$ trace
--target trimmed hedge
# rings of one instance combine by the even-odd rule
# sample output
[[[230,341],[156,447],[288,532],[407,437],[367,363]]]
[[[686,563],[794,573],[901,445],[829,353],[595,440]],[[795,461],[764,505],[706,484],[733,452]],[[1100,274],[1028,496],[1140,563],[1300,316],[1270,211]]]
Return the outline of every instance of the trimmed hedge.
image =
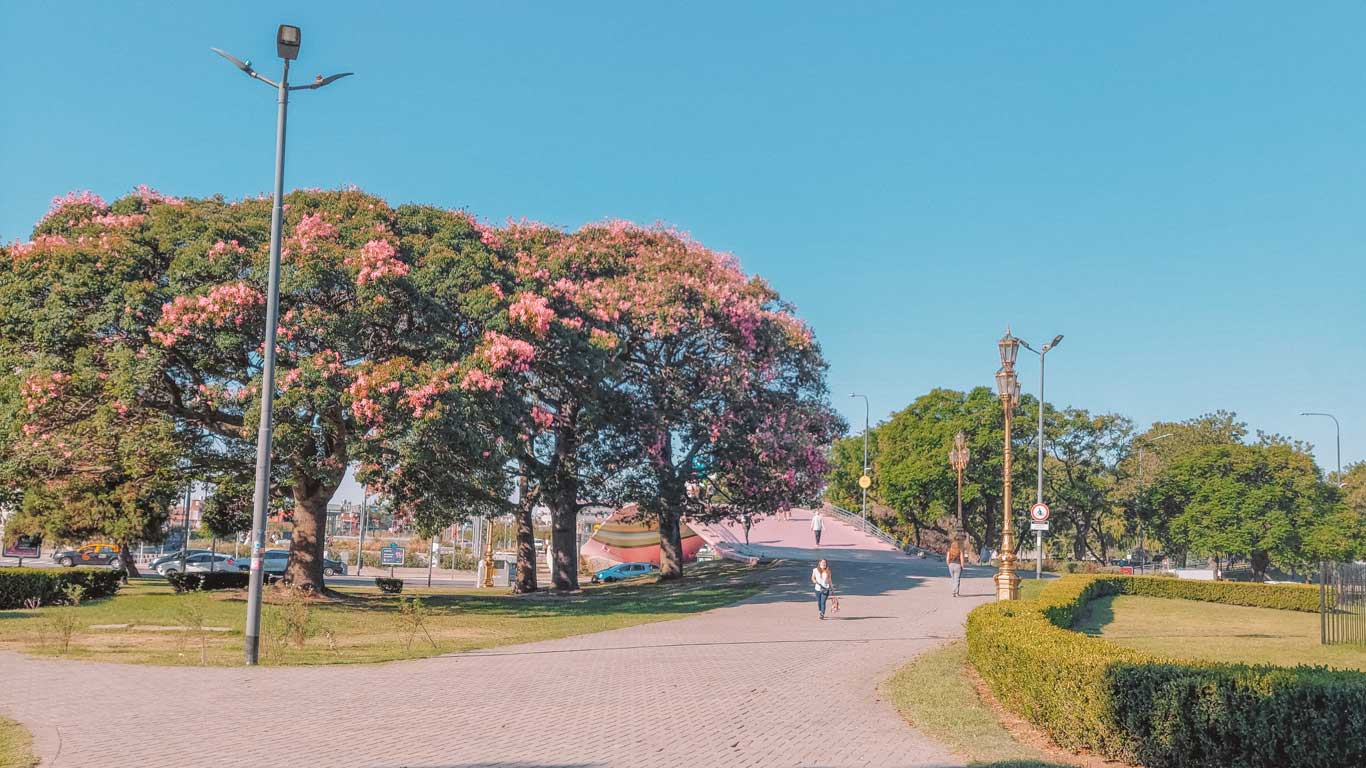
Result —
[[[1232,665],[1162,659],[1068,630],[1085,603],[1110,594],[1134,594],[1296,610],[1317,610],[1317,590],[1312,587],[1176,581],[1154,577],[1102,576],[1068,576],[1047,586],[1037,600],[987,604],[971,611],[967,627],[969,658],[1003,704],[1045,730],[1057,744],[1155,768],[1215,767],[1240,768],[1330,768],[1366,765],[1366,674],[1318,668]]]
[[[113,596],[121,586],[122,572],[103,568],[48,569],[32,568],[0,568],[0,609],[25,608],[28,601],[36,599],[44,606],[64,603],[66,599],[65,590],[68,585],[77,584],[84,588],[84,599],[93,599]]]
[[[397,594],[401,593],[404,585],[402,578],[376,577],[375,583],[381,592],[388,594]]]
[[[166,574],[166,578],[177,593],[202,590],[239,589],[248,587],[250,573],[241,571],[216,571],[204,573],[188,573],[170,572]]]

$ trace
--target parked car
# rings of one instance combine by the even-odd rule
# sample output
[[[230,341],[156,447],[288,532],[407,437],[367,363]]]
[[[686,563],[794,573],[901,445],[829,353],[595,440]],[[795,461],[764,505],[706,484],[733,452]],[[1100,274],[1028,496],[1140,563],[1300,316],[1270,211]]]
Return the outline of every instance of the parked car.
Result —
[[[696,560],[700,562],[709,561],[716,559],[716,555],[708,545],[704,545],[699,548],[696,554]]]
[[[657,567],[649,563],[621,563],[595,572],[592,578],[592,583],[610,583],[645,576],[658,571]]]
[[[208,551],[188,556],[184,563],[184,573],[207,573],[213,571],[233,571],[240,570],[234,557],[224,554],[215,554]],[[162,564],[155,570],[163,576],[181,570],[181,561],[177,558]]]
[[[105,565],[114,570],[122,570],[123,564],[119,557],[117,547],[112,544],[88,544],[77,548],[58,550],[52,556],[53,561],[64,567]]]
[[[283,576],[288,564],[289,550],[273,549],[263,552],[262,568],[263,574],[268,578],[278,578]],[[347,575],[347,569],[345,564],[332,558],[323,557],[323,568],[324,576]],[[250,568],[250,560],[244,559],[239,562],[239,568],[247,572]]]
[[[163,564],[173,561],[179,561],[181,554],[179,550],[159,556],[148,563],[148,567],[153,570],[157,570]],[[188,549],[185,554],[187,558],[192,555],[206,553],[210,552],[210,550],[198,549]]]

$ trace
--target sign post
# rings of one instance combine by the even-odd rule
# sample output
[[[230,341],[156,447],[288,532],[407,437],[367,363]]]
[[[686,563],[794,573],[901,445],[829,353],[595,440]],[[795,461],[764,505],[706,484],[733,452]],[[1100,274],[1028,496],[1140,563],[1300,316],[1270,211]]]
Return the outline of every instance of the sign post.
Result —
[[[1046,503],[1040,501],[1030,508],[1031,528],[1036,534],[1036,578],[1041,578],[1042,570],[1042,533],[1049,530],[1049,521],[1050,509]]]
[[[405,549],[392,542],[380,550],[380,565],[390,567],[391,571],[390,577],[393,578],[394,574],[394,568],[404,562],[405,556]]]

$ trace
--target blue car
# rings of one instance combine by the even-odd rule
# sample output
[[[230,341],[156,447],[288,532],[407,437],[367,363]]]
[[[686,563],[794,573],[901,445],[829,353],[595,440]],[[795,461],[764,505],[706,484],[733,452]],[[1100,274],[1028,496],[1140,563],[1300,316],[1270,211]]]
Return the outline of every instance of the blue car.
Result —
[[[657,572],[659,568],[649,563],[621,563],[593,573],[592,583],[610,583],[645,576]]]

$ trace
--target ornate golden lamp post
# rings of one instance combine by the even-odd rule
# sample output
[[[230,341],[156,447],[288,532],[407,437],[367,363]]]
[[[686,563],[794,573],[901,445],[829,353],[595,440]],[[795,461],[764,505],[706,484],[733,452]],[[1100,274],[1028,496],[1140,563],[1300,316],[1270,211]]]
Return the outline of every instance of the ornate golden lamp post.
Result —
[[[962,502],[963,474],[968,465],[969,459],[969,450],[964,432],[959,431],[955,437],[953,447],[949,453],[949,460],[952,468],[957,472],[957,529],[956,536],[960,537],[964,535],[965,527]]]
[[[995,578],[998,600],[1016,600],[1019,594],[1019,578],[1016,572],[1015,541],[1012,508],[1012,470],[1011,425],[1013,410],[1018,406],[1020,387],[1014,369],[1014,365],[1020,341],[1012,336],[1008,327],[1006,333],[998,343],[1002,366],[995,375],[1004,414],[1004,480],[1003,499],[1004,519],[999,570]]]
[[[494,587],[494,569],[493,548],[494,528],[493,519],[490,515],[488,519],[488,534],[485,548],[484,559],[484,575],[482,587],[489,588]]]

